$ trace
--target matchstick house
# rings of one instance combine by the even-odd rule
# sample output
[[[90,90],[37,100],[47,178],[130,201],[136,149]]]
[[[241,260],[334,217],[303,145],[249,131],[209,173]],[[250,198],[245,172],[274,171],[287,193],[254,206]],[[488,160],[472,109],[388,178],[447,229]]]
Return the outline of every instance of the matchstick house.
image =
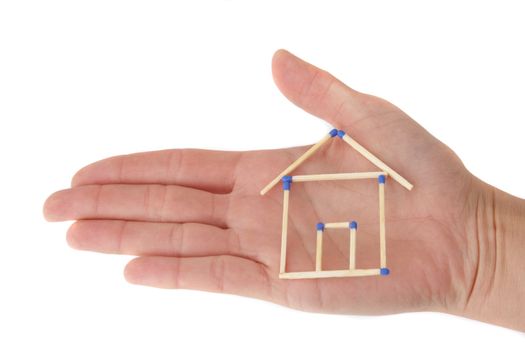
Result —
[[[412,189],[413,185],[358,143],[342,130],[333,129],[324,137],[284,170],[261,191],[261,195],[265,194],[279,182],[282,181],[283,189],[283,210],[280,269],[279,277],[285,279],[340,277],[366,276],[381,275],[386,276],[391,272],[387,267],[386,256],[385,197],[385,190],[386,178],[390,177],[408,190]],[[350,180],[359,180],[362,179],[377,179],[379,192],[379,268],[361,269],[356,268],[356,237],[358,226],[356,221],[346,222],[318,223],[316,227],[316,258],[314,271],[286,272],[286,259],[288,224],[288,212],[290,191],[292,182]],[[339,173],[334,174],[290,175],[290,173],[317,151],[327,141],[336,137],[340,138],[381,170],[377,172]],[[349,231],[350,238],[349,267],[343,270],[322,270],[322,255],[323,233],[327,229],[345,229]]]

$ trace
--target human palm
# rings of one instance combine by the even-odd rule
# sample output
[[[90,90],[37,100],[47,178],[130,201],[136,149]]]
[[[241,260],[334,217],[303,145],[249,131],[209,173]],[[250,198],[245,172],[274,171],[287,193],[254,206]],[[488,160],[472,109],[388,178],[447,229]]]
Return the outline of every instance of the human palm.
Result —
[[[166,288],[189,288],[251,296],[305,310],[322,312],[375,314],[419,310],[442,310],[451,306],[460,307],[468,296],[477,258],[470,247],[474,238],[465,225],[470,219],[475,180],[452,151],[428,133],[399,109],[386,101],[351,90],[327,73],[284,51],[277,51],[273,61],[274,79],[281,90],[292,102],[349,134],[415,185],[410,192],[389,178],[386,187],[387,264],[392,273],[387,276],[286,280],[278,279],[281,242],[282,190],[277,186],[263,197],[258,192],[283,169],[304,152],[308,147],[265,151],[227,152],[196,150],[170,150],[113,157],[90,165],[76,173],[71,188],[53,194],[46,202],[45,215],[50,220],[77,220],[68,231],[68,242],[75,248],[111,253],[137,255],[125,269],[126,278],[134,283]],[[369,179],[324,183],[292,184],[290,207],[287,271],[313,270],[315,258],[315,222],[358,220],[357,268],[377,268],[379,264],[377,199],[377,184]],[[337,138],[293,172],[303,174],[378,169]],[[323,269],[343,269],[348,260],[348,237],[339,232],[326,230],[324,246]]]

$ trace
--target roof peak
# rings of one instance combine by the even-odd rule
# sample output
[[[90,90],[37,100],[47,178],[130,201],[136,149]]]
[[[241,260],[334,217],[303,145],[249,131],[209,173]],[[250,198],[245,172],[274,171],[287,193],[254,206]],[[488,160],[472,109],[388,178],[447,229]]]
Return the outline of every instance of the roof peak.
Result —
[[[412,189],[414,186],[398,173],[361,145],[351,137],[344,131],[334,128],[319,141],[311,147],[297,159],[293,162],[275,178],[262,189],[260,193],[264,195],[280,181],[282,177],[288,175],[300,165],[304,162],[328,141],[336,136],[346,142],[350,146],[373,164],[391,177],[397,182],[408,190]]]

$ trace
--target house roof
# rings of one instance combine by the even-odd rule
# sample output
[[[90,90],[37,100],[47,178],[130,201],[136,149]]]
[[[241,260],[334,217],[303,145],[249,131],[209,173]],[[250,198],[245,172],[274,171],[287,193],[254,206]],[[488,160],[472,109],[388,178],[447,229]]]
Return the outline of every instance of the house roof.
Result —
[[[333,129],[318,142],[311,147],[303,154],[291,164],[261,190],[261,195],[264,195],[280,181],[282,177],[287,175],[297,168],[301,164],[305,161],[319,149],[324,144],[329,140],[335,137],[340,138],[364,157],[392,178],[402,186],[409,190],[413,189],[413,185],[398,173],[366,149],[342,130]]]

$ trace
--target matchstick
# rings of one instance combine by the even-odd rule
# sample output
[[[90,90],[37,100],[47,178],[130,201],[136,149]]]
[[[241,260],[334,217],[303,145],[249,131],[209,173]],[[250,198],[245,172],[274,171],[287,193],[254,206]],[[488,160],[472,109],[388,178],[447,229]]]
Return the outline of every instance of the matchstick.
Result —
[[[280,272],[281,274],[285,272],[286,264],[286,259],[287,237],[288,218],[289,198],[289,194],[290,190],[288,189],[283,191],[284,195],[283,200],[283,209],[282,226],[281,249]]]
[[[316,262],[315,267],[316,271],[321,271],[322,267],[322,254],[323,240],[323,236],[324,224],[322,223],[318,223],[317,226],[317,230],[316,251]]]
[[[334,136],[333,131],[323,137],[320,141],[315,144],[296,160],[291,164],[274,179],[266,186],[260,191],[260,195],[264,195],[280,181],[282,177],[288,174],[295,169],[306,160],[322,146],[323,144]]]
[[[350,271],[355,269],[356,261],[356,239],[357,223],[353,220],[350,224],[350,230],[349,257],[349,267]]]
[[[380,236],[380,268],[386,268],[386,242],[385,211],[385,176],[378,176],[379,190],[379,214]]]
[[[330,229],[337,228],[348,228],[349,226],[349,222],[339,222],[335,223],[325,223],[324,226],[326,228],[332,228]]]
[[[376,179],[380,175],[387,175],[387,172],[359,172],[355,173],[350,173],[328,174],[324,174],[302,175],[296,175],[292,176],[293,182],[321,181],[332,180],[341,180],[364,179]]]
[[[351,270],[345,269],[347,270],[333,270],[313,271],[291,272],[283,273],[279,274],[279,278],[284,279],[294,279],[317,278],[342,277],[370,276],[381,275],[381,269],[357,269]]]
[[[367,150],[356,141],[345,133],[341,138],[357,151],[371,162],[382,170],[387,173],[404,187],[410,191],[414,186],[410,183],[399,174],[388,166],[382,161],[375,156]]]

